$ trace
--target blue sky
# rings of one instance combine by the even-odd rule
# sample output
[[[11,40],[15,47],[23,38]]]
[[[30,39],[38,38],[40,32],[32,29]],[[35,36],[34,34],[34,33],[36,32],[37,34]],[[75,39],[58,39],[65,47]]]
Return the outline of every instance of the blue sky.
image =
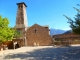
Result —
[[[66,22],[68,21],[63,15],[63,14],[68,16],[72,18],[76,15],[77,11],[72,7],[80,8],[80,6],[75,5],[78,4],[80,4],[80,0],[0,0],[0,15],[4,16],[2,17],[7,17],[10,21],[10,25],[8,26],[14,27],[15,26],[16,18],[17,11],[17,7],[16,3],[23,2],[25,2],[27,6],[28,6],[26,10],[27,12],[28,22],[28,26],[31,26],[36,23],[43,26],[44,25],[49,25],[49,28],[62,29],[66,30],[70,29],[69,24]]]

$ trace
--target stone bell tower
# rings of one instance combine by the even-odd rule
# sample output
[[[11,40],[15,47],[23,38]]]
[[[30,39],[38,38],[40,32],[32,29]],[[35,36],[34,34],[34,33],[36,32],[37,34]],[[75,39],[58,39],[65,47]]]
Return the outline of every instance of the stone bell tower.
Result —
[[[16,24],[14,28],[15,28],[21,33],[21,37],[19,38],[22,38],[24,41],[25,46],[26,44],[26,40],[27,42],[26,37],[26,32],[28,25],[27,15],[26,10],[27,5],[23,2],[19,3],[17,3],[18,8],[17,13],[16,20]]]
[[[17,3],[18,7],[16,19],[16,24],[14,28],[18,30],[21,34],[21,37],[20,38],[24,40],[24,44],[26,45],[27,44],[26,41],[27,41],[26,38],[26,32],[28,25],[27,15],[26,10],[27,5],[23,2],[19,3]]]
[[[28,23],[26,10],[27,5],[23,2],[19,3],[17,3],[18,7],[18,9],[16,19],[16,23],[15,28],[21,32],[23,37],[24,37],[25,34],[24,33],[26,30],[28,26]]]
[[[27,16],[26,9],[27,5],[23,2],[20,3],[17,3],[18,7],[18,9],[16,19],[16,24],[15,28],[25,28],[25,31],[28,26]]]

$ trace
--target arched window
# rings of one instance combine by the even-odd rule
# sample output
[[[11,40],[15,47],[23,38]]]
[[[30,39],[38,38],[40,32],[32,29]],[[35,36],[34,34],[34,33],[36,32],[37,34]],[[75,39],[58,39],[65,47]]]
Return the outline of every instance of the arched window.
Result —
[[[19,7],[20,9],[20,4]]]
[[[37,31],[37,29],[34,29],[35,34]]]
[[[23,8],[23,6],[21,5],[19,5],[19,8]]]
[[[22,4],[21,7],[22,8],[23,8]]]

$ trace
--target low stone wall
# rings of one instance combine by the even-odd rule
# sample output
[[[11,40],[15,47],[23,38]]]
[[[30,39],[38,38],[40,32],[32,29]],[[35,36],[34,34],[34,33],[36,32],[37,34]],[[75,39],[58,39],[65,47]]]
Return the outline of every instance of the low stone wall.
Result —
[[[80,41],[72,41],[71,44],[80,44]]]
[[[54,42],[54,45],[65,46],[69,46],[73,44],[80,44],[80,41],[74,41],[68,42],[70,41],[64,42],[66,41],[62,42],[64,41],[60,41],[58,42]]]
[[[22,39],[14,39],[11,41],[7,41],[3,42],[3,46],[2,45],[1,43],[0,46],[0,51],[2,47],[4,48],[5,45],[7,45],[8,49],[13,49],[15,48],[13,47],[17,48],[21,47],[25,45],[24,42],[24,40]],[[18,43],[14,46],[14,43],[16,42]]]
[[[54,45],[65,46],[69,46],[70,44],[70,42],[54,42]]]
[[[14,48],[13,45],[13,41],[6,41],[2,43],[4,44],[2,45],[7,45],[8,49],[13,49]]]

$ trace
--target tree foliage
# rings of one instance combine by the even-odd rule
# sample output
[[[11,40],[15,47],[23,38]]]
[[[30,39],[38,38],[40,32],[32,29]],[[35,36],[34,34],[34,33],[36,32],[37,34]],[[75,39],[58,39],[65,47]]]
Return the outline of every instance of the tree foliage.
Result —
[[[80,10],[74,7],[72,7],[78,11],[77,16],[76,14],[73,21],[69,16],[68,18],[65,14],[64,16],[68,19],[68,23],[70,23],[70,27],[72,28],[73,33],[80,34]]]
[[[21,32],[20,31],[15,29],[14,37],[16,38],[20,38],[21,34]]]
[[[6,18],[2,18],[4,17],[0,16],[0,42],[2,42],[12,40],[12,39],[14,35],[15,30],[11,28],[7,25],[9,25],[9,20]]]

